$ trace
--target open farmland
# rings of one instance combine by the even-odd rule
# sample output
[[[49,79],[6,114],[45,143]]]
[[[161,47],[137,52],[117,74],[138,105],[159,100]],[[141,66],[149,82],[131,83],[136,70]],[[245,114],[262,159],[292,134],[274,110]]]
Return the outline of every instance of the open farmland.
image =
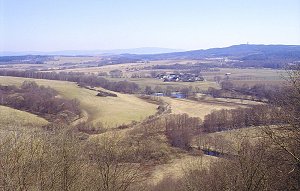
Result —
[[[283,77],[286,76],[286,71],[284,70],[270,69],[263,68],[265,69],[251,68],[242,69],[238,68],[219,68],[218,71],[214,71],[204,72],[203,73],[204,78],[208,80],[213,81],[215,76],[219,76],[222,78],[226,78],[225,74],[227,73],[231,73],[228,77],[229,80],[242,84],[245,83],[255,84],[257,83],[264,84],[262,83],[269,84],[280,84],[283,80],[284,82]]]
[[[206,81],[202,82],[164,82],[161,80],[150,77],[150,73],[154,71],[158,74],[165,72],[169,73],[180,72],[184,72],[185,70],[167,68],[165,69],[151,69],[155,66],[165,66],[177,64],[182,65],[186,64],[205,63],[210,63],[212,64],[216,61],[210,60],[160,60],[156,61],[152,61],[143,63],[128,63],[112,65],[107,65],[99,67],[84,67],[61,70],[56,71],[74,72],[95,73],[93,74],[104,73],[102,72],[109,74],[110,71],[118,69],[122,71],[123,78],[112,78],[108,77],[108,79],[113,81],[126,80],[137,83],[144,89],[146,85],[153,87],[159,87],[163,88],[167,86],[178,87],[187,87],[191,86],[195,88],[199,88],[201,90],[207,90],[208,87],[218,88],[219,86],[216,82],[215,76],[222,80],[227,79],[226,73],[230,73],[228,79],[235,84],[241,85],[246,84],[251,86],[256,84],[277,85],[281,85],[283,81],[283,76],[286,76],[286,71],[282,69],[254,68],[213,68],[210,70],[206,70],[204,69],[201,73]],[[141,78],[131,78],[132,75],[141,75]],[[144,76],[148,76],[149,78],[144,78]]]
[[[144,68],[146,68],[155,66],[160,65],[171,65],[176,63],[180,64],[195,63],[199,61],[195,60],[158,60],[156,61],[143,62],[135,63],[125,63],[119,64],[107,65],[96,67],[86,67],[69,69],[59,70],[57,71],[72,72],[76,72],[93,73],[97,74],[99,72],[108,72],[112,70],[118,69],[123,71],[125,77],[129,77],[132,73],[139,72],[148,72],[150,71]],[[92,59],[88,57],[87,57],[86,59]],[[65,59],[61,59],[62,62]]]
[[[136,83],[137,84],[143,89],[147,86],[149,86],[153,89],[155,89],[155,87],[163,89],[167,88],[169,86],[180,89],[181,88],[187,88],[192,87],[195,89],[202,90],[206,90],[210,87],[219,88],[218,84],[214,82],[205,81],[189,82],[163,82],[163,80],[154,78],[126,78],[127,81]],[[106,78],[112,81],[119,81],[124,80],[124,78]]]
[[[46,64],[51,64],[58,65],[68,63],[80,64],[83,63],[95,61],[98,61],[100,58],[96,56],[55,56],[54,59],[55,60],[47,61]]]
[[[60,81],[53,81],[47,80],[33,79],[10,77],[0,77],[0,84],[11,85],[15,85],[19,86],[22,82],[26,80],[30,80],[34,81],[40,85],[49,86],[54,89],[58,91],[61,96],[68,99],[77,99],[80,101],[81,107],[87,113],[88,117],[88,121],[94,123],[101,122],[107,127],[115,127],[122,124],[127,124],[133,121],[139,121],[145,119],[147,116],[152,115],[156,112],[157,105],[146,102],[140,99],[133,95],[131,95],[116,93],[119,97],[96,97],[97,92],[92,90],[87,89],[78,87],[75,83]]]

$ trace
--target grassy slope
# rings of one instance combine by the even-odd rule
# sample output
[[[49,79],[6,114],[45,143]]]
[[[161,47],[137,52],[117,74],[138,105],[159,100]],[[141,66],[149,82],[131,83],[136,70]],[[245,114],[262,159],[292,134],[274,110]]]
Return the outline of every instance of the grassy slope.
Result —
[[[23,111],[4,106],[0,106],[0,116],[1,116],[0,120],[0,124],[2,125],[17,124],[21,124],[26,126],[29,125],[44,125],[48,123],[47,120],[44,119],[36,115]]]
[[[149,184],[151,185],[155,185],[160,182],[163,178],[170,177],[174,178],[174,179],[182,177],[184,174],[184,170],[187,170],[188,166],[196,162],[200,162],[201,161],[202,166],[207,166],[212,162],[213,162],[219,159],[216,157],[203,155],[201,156],[193,156],[185,154],[184,154],[179,158],[173,159],[173,160],[166,164],[159,165],[155,166],[155,168],[152,173],[150,178],[149,179]]]
[[[170,106],[173,114],[181,114],[185,113],[192,117],[198,117],[202,119],[203,120],[205,115],[209,114],[210,113],[214,110],[227,109],[233,109],[238,107],[240,105],[228,104],[224,103],[220,104],[216,102],[215,103],[211,102],[212,103],[203,102],[199,102],[190,100],[182,99],[175,99],[171,98],[163,97],[163,101],[164,99]]]
[[[201,145],[207,148],[208,148],[222,152],[222,147],[224,152],[230,153],[232,154],[236,154],[241,145],[243,141],[248,141],[252,144],[254,144],[261,139],[265,137],[262,126],[257,126],[253,127],[250,127],[225,131],[206,134],[194,137],[193,144],[195,146],[199,144],[201,141]]]
[[[60,81],[41,80],[37,79],[31,79],[11,77],[0,77],[0,84],[15,85],[19,85],[25,80],[31,80],[35,81],[40,85],[49,86],[57,90],[59,94],[68,99],[76,99],[80,100],[81,108],[87,112],[88,116],[88,120],[94,123],[101,122],[105,124],[110,127],[114,127],[117,125],[129,123],[133,120],[138,121],[156,112],[157,105],[151,104],[144,101],[138,98],[133,95],[129,95],[117,93],[118,97],[99,97],[95,96],[97,92],[78,87],[75,83]]]
[[[255,127],[250,127],[237,129],[225,131],[212,133],[208,134],[210,136],[223,136],[226,140],[230,140],[234,142],[236,142],[244,138],[257,139],[255,138],[261,137],[263,133],[262,134],[263,127],[259,126]]]
[[[3,106],[0,106],[0,135],[1,133],[1,132],[5,132],[10,130],[17,129],[19,130],[19,127],[24,127],[22,128],[31,127],[39,127],[47,124],[48,122],[44,119],[40,117],[30,113]]]

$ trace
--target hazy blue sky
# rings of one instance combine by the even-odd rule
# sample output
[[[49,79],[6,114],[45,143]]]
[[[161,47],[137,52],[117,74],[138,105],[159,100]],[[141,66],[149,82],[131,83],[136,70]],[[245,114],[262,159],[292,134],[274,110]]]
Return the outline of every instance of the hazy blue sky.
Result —
[[[141,47],[163,47],[181,49],[197,49],[215,47],[222,47],[234,44],[248,43],[255,44],[300,44],[300,0],[0,0],[0,51],[25,51],[34,50],[38,51],[69,50],[111,49]]]

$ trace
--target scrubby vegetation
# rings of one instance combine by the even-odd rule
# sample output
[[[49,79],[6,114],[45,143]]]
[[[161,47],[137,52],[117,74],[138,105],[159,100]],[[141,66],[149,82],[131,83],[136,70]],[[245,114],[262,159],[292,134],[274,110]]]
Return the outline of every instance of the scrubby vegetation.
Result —
[[[10,134],[0,141],[0,185],[2,190],[116,190],[129,190],[133,184],[139,182],[144,179],[142,168],[139,164],[131,162],[133,149],[117,137],[107,137],[95,142],[88,142],[80,139],[76,133],[66,127],[51,127],[47,132],[38,130],[26,133],[19,133],[18,135]]]
[[[0,104],[11,107],[17,109],[27,111],[41,116],[46,118],[47,120],[52,121],[68,123],[70,122],[80,115],[79,100],[68,100],[58,97],[58,93],[53,89],[49,88],[50,87],[38,86],[35,82],[29,81],[24,81],[20,88],[13,86],[6,86],[0,85]]]

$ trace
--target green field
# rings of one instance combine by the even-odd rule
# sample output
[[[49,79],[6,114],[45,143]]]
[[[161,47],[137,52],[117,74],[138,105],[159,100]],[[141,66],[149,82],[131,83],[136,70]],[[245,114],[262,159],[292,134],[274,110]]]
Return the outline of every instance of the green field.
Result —
[[[81,108],[87,113],[88,117],[88,121],[94,123],[101,122],[107,127],[115,127],[122,124],[127,124],[134,120],[139,121],[144,119],[148,116],[155,114],[156,112],[157,105],[146,102],[144,100],[140,99],[133,95],[131,95],[116,93],[119,97],[96,97],[97,92],[83,88],[78,87],[75,83],[62,81],[52,81],[48,80],[32,79],[12,77],[0,77],[0,84],[13,85],[20,85],[23,81],[28,80],[35,81],[40,85],[49,86],[54,89],[58,91],[61,96],[68,99],[78,99],[81,104]]]

